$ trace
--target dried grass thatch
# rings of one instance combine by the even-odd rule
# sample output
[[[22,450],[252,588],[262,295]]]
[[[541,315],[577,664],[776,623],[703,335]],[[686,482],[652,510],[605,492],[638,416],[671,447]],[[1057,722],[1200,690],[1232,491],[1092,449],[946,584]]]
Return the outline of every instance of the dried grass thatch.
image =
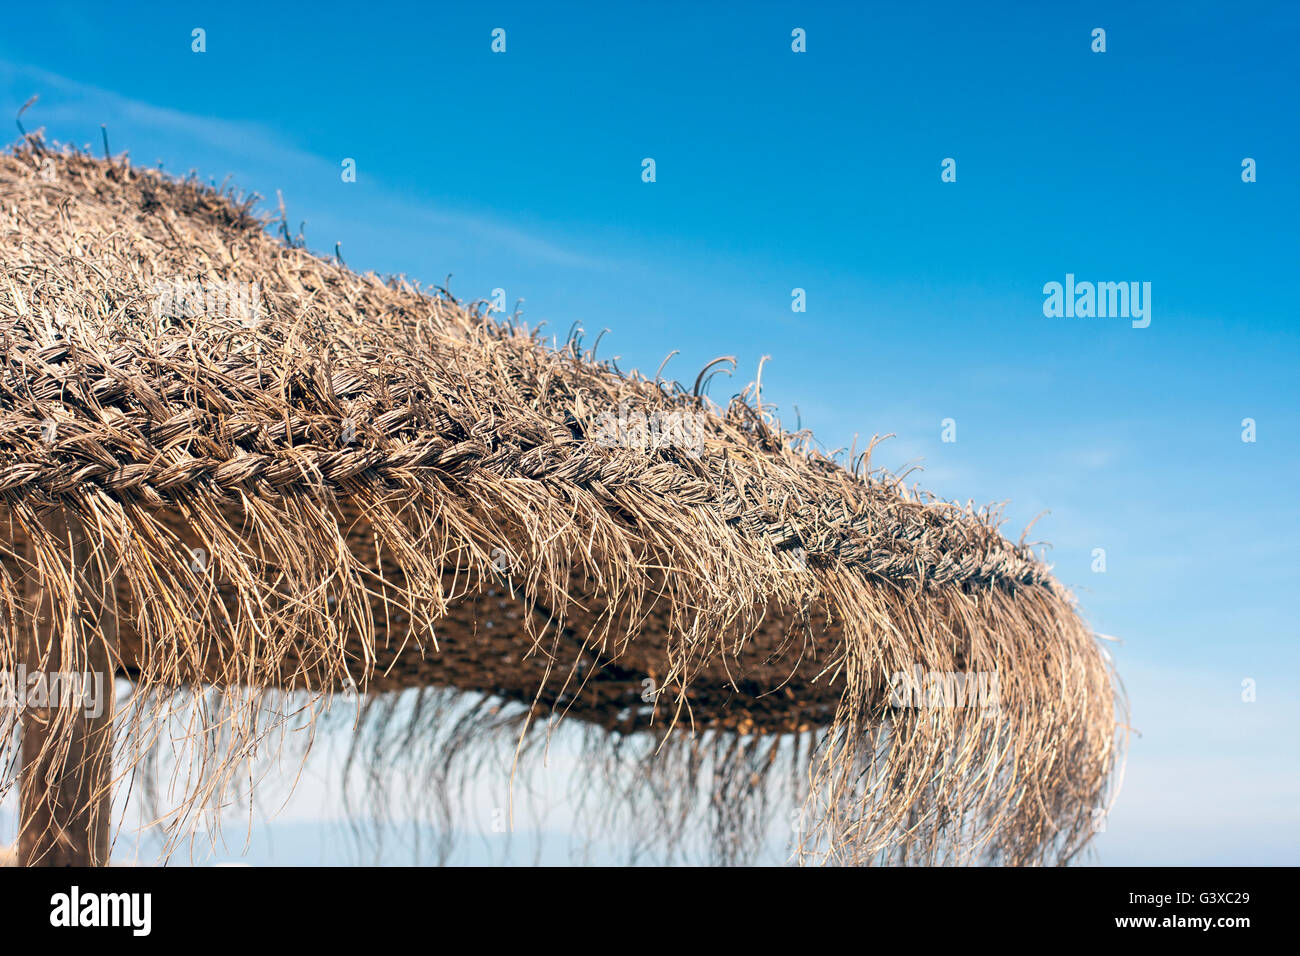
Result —
[[[802,861],[1067,861],[1089,840],[1120,750],[1117,696],[1104,654],[1040,559],[998,533],[998,515],[932,500],[869,468],[867,453],[845,467],[815,450],[808,434],[784,432],[754,384],[719,408],[693,388],[623,373],[572,339],[555,349],[526,328],[408,284],[360,274],[271,236],[252,203],[198,183],[46,146],[33,137],[0,160],[0,517],[0,669],[26,662],[77,671],[105,660],[135,688],[113,722],[119,785],[162,745],[178,760],[162,788],[159,822],[175,835],[246,784],[247,759],[287,717],[310,723],[332,695],[355,688],[368,715],[405,688],[460,689],[509,706],[511,734],[526,744],[563,717],[617,749],[650,740],[629,771],[649,780],[656,840],[674,841],[684,793],[702,793],[721,858],[744,859],[761,825],[747,818],[780,754],[806,822],[795,843]],[[437,740],[422,778],[430,789],[497,706],[452,719],[435,707],[386,730],[405,755]],[[999,707],[902,706],[890,696],[890,674],[996,674]],[[41,748],[53,766],[65,761],[75,719],[51,712]],[[695,446],[641,424],[684,420],[701,425]],[[1,770],[0,787],[13,784],[19,757],[10,726]],[[175,293],[177,281],[207,290],[202,309]],[[626,427],[610,442],[607,425],[621,414]]]

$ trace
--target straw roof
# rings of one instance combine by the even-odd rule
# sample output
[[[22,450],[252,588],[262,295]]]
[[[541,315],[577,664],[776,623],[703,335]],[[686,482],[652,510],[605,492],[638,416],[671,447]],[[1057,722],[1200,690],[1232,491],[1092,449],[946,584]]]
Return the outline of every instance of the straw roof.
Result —
[[[167,795],[174,827],[219,801],[232,767],[266,733],[268,691],[280,718],[355,687],[365,701],[410,688],[452,688],[515,704],[524,736],[570,720],[616,740],[645,734],[659,760],[711,738],[722,753],[806,735],[792,774],[809,823],[799,842],[805,860],[1051,862],[1069,859],[1088,841],[1119,755],[1116,686],[1095,638],[1039,557],[998,532],[999,515],[934,500],[869,467],[869,452],[844,465],[818,451],[807,434],[785,432],[755,383],[719,407],[702,395],[715,366],[691,386],[621,372],[573,337],[556,348],[531,329],[402,280],[357,274],[271,233],[249,199],[131,165],[49,148],[33,138],[0,159],[0,585],[0,668],[18,666],[38,615],[23,581],[35,574],[54,608],[55,657],[65,669],[105,652],[141,702],[118,717],[119,763],[129,774],[161,722],[174,721],[187,691],[208,688],[220,701],[189,733],[197,741],[221,726],[213,754]],[[896,674],[996,675],[997,707],[899,704]],[[105,608],[116,622],[116,640],[100,648]]]

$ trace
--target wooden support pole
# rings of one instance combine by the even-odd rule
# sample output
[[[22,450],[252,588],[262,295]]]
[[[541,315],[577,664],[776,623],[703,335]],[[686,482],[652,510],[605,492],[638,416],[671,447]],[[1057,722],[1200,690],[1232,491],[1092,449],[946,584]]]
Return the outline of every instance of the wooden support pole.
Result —
[[[111,821],[113,675],[117,641],[116,617],[111,584],[103,580],[83,528],[78,520],[57,512],[45,521],[45,529],[71,549],[72,567],[84,586],[79,600],[70,608],[33,567],[27,569],[25,595],[33,616],[26,657],[29,681],[44,680],[49,707],[25,707],[22,712],[21,749],[19,863],[29,866],[95,866],[109,864]],[[67,685],[82,690],[72,700],[55,698]],[[69,626],[76,628],[77,636],[69,646],[65,639]]]

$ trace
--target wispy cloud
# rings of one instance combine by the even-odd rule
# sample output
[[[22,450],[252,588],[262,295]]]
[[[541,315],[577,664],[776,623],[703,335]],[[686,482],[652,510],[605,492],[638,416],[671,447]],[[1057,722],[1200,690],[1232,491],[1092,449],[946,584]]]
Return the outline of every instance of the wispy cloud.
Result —
[[[261,123],[189,113],[137,100],[36,67],[0,60],[0,84],[9,91],[15,112],[31,94],[39,94],[43,99],[23,118],[28,129],[44,126],[55,136],[87,138],[98,133],[99,123],[107,124],[111,135],[115,127],[138,128],[187,147],[201,146],[204,155],[216,154],[238,163],[243,170],[293,170],[293,183],[326,182],[338,179],[338,160],[313,154]],[[612,260],[575,251],[561,240],[541,236],[488,215],[435,207],[371,184],[366,201],[374,220],[387,223],[400,222],[414,229],[431,228],[452,232],[472,242],[505,249],[526,261],[583,269],[613,269],[619,265]]]

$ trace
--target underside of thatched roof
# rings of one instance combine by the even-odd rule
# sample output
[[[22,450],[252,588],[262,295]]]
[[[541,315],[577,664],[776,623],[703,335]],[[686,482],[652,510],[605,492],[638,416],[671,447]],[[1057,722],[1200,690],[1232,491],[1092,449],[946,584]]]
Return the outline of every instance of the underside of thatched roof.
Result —
[[[646,734],[663,760],[706,737],[746,749],[755,741],[807,737],[793,775],[810,824],[797,842],[808,860],[1067,860],[1088,841],[1118,757],[1116,691],[1101,649],[1039,557],[998,532],[998,515],[932,500],[869,468],[869,454],[843,464],[818,452],[807,434],[785,432],[755,384],[718,406],[693,387],[623,373],[572,338],[556,348],[522,325],[401,281],[357,274],[273,234],[248,201],[203,185],[29,141],[0,159],[0,635],[0,669],[33,662],[75,670],[101,652],[142,701],[117,720],[118,741],[147,741],[196,687],[219,694],[222,732],[204,767],[168,796],[175,827],[198,805],[220,800],[232,764],[258,747],[272,691],[281,717],[355,689],[363,701],[419,688],[451,688],[515,705],[524,736],[569,720],[618,738]],[[996,707],[899,703],[893,674],[996,675]],[[136,768],[135,750],[119,742],[120,777]],[[0,761],[0,789],[14,779],[13,746]]]

